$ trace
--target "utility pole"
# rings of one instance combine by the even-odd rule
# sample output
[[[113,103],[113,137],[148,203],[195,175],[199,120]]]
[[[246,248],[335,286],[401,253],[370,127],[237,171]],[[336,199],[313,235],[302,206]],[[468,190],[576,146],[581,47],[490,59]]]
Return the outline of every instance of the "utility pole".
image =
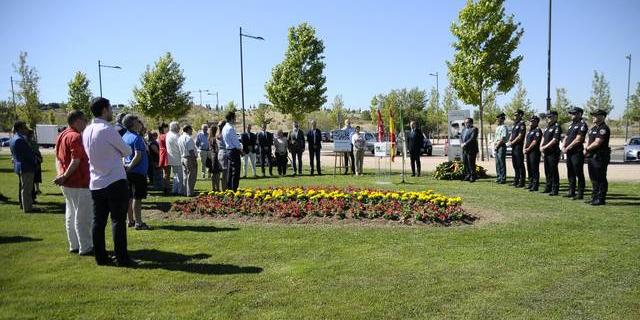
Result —
[[[551,109],[550,87],[551,75],[551,30],[552,8],[552,0],[549,0],[548,29],[548,52],[547,56],[548,60],[547,67],[547,88],[546,109],[548,113]]]
[[[631,58],[632,60],[631,54],[630,54],[626,56],[626,59],[628,59],[628,77],[627,94],[626,107],[626,111],[628,114],[630,105],[629,106],[630,100],[629,101],[630,87],[630,82],[631,62]],[[626,117],[625,132],[625,144],[626,142],[627,144],[628,138],[629,117],[629,116]]]

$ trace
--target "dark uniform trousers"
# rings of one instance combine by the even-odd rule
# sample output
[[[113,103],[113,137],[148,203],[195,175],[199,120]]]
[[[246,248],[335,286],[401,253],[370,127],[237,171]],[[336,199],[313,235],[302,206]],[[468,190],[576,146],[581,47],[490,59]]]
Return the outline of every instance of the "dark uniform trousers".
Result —
[[[608,165],[610,161],[610,154],[605,152],[593,154],[588,160],[588,170],[589,176],[592,182],[592,201],[599,201],[603,203],[605,202],[606,196],[608,190],[607,171]]]
[[[412,174],[420,176],[421,172],[421,167],[420,154],[419,152],[413,153],[410,152],[410,158]],[[417,172],[416,170],[417,168]]]
[[[260,153],[260,164],[262,172],[262,175],[265,176],[265,164],[267,164],[269,168],[269,173],[272,177],[273,173],[273,168],[274,162],[270,147],[266,147],[268,148],[261,148]]]
[[[551,192],[557,194],[559,190],[559,175],[558,166],[560,155],[559,150],[550,154],[544,154],[544,164],[546,180],[545,192]]]
[[[344,174],[348,174],[349,164],[349,162],[351,164],[351,168],[352,174],[355,174],[355,162],[354,158],[353,145],[351,145],[351,151],[349,152],[345,152],[344,154],[345,170]]]
[[[108,263],[108,258],[105,246],[105,229],[109,215],[111,212],[112,230],[115,256],[118,261],[126,261],[129,259],[127,251],[126,221],[129,204],[129,190],[127,180],[122,179],[117,181],[102,189],[96,190],[91,190],[93,202],[94,215],[92,229],[92,234],[95,258],[98,263]]]
[[[526,156],[527,169],[529,176],[529,182],[528,189],[538,190],[540,173],[539,172],[539,167],[541,156],[540,150],[530,151]]]
[[[567,172],[569,183],[569,194],[574,195],[576,191],[576,179],[577,181],[577,191],[580,196],[584,193],[585,185],[585,180],[583,167],[584,165],[584,155],[581,149],[579,152],[567,152]]]
[[[524,186],[526,178],[525,165],[524,161],[523,144],[512,145],[512,164],[515,172],[514,185],[520,186]]]
[[[241,165],[241,161],[240,150],[236,149],[231,149],[233,150],[228,150],[227,157],[228,155],[228,169],[227,167],[228,172],[227,189],[230,189],[234,191],[238,189],[239,185]]]
[[[477,152],[475,152],[463,151],[463,155],[464,173],[465,175],[463,179],[466,179],[474,181],[476,179],[475,174]]]
[[[321,164],[320,159],[321,153],[321,149],[317,148],[309,147],[310,165],[310,170],[311,174],[314,174],[314,157],[315,159],[315,164],[317,167],[317,172],[320,176],[321,172]]]

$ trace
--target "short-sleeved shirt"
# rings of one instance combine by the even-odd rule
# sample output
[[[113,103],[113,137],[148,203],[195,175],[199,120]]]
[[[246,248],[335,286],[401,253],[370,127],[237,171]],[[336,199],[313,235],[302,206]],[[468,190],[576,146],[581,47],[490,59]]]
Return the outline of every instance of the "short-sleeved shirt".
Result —
[[[588,131],[588,127],[585,121],[581,119],[580,121],[571,123],[568,129],[566,137],[565,146],[569,146],[576,138],[580,134],[583,138],[586,137]],[[568,150],[569,153],[575,153],[583,151],[583,144],[581,143]]]
[[[594,126],[589,130],[588,141],[589,145],[598,138],[600,138],[604,141],[595,149],[590,150],[590,153],[595,154],[605,154],[610,152],[609,145],[610,133],[610,129],[604,122],[599,125]]]
[[[561,140],[561,136],[562,130],[558,123],[554,122],[553,124],[548,125],[543,134],[544,142],[547,145],[551,140],[556,139],[557,143],[551,147],[546,149],[545,153],[550,154],[554,152],[559,153],[560,151],[559,144]]]
[[[69,127],[60,133],[56,139],[56,153],[57,171],[59,175],[64,174],[69,167],[72,160],[77,159],[80,161],[78,166],[74,172],[70,174],[63,184],[64,187],[73,188],[89,188],[90,175],[89,170],[89,161],[82,142],[82,134]]]
[[[511,136],[510,140],[513,140],[521,134],[525,133],[526,131],[526,126],[525,124],[522,120],[515,123],[511,132]],[[512,145],[513,146],[519,146],[523,145],[524,141],[520,140]]]
[[[227,150],[237,149],[241,149],[241,144],[237,135],[234,127],[231,123],[227,122],[222,131],[222,137],[226,146]]]
[[[508,141],[507,137],[508,137],[507,127],[504,125],[498,125],[495,133],[494,140],[497,144],[498,141],[502,141],[503,143],[507,143]]]
[[[538,152],[540,147],[540,142],[542,138],[542,132],[540,128],[536,127],[537,128],[530,129],[526,136],[525,143],[525,148],[529,148],[530,145],[535,141],[536,141],[536,145],[534,146],[533,147],[531,151]]]
[[[117,181],[126,179],[126,174],[122,162],[122,158],[131,154],[131,149],[123,140],[116,130],[106,120],[99,118],[94,118],[91,124],[86,127],[82,134],[83,138],[83,145],[89,159],[90,171],[90,179],[89,190],[99,190],[107,187]]]
[[[127,131],[122,138],[125,143],[131,147],[132,153],[131,155],[125,157],[125,164],[130,164],[134,157],[134,152],[138,152],[141,156],[141,160],[133,167],[129,169],[129,172],[136,173],[143,175],[146,175],[147,173],[149,163],[148,156],[146,150],[146,146],[143,139],[139,134],[129,131]]]
[[[183,133],[180,137],[178,141],[179,149],[180,147],[181,157],[183,158],[187,158],[191,156],[191,150],[195,156],[196,152],[197,152],[195,144],[193,140],[189,134]]]

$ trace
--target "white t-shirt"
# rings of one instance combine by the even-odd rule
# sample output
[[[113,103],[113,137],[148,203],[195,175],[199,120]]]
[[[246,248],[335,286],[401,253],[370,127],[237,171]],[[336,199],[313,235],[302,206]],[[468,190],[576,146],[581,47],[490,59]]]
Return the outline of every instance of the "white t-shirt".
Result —
[[[181,157],[185,158],[191,156],[191,152],[189,151],[193,151],[194,156],[196,154],[196,150],[195,143],[192,138],[188,134],[184,133],[179,137],[178,143],[181,155]]]
[[[172,166],[176,166],[181,165],[181,152],[178,144],[179,134],[169,131],[166,136],[166,141],[168,157],[168,165]]]

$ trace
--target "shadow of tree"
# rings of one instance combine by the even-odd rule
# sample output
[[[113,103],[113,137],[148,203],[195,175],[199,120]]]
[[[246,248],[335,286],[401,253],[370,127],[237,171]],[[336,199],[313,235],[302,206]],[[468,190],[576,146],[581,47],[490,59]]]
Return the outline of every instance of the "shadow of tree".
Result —
[[[181,231],[204,232],[212,232],[233,231],[238,231],[240,228],[217,227],[213,226],[197,226],[183,225],[185,226],[177,225],[167,225],[165,226],[158,226],[157,229],[169,230],[174,231]]]
[[[22,236],[0,236],[0,244],[14,243],[27,242],[42,241],[42,239],[38,238],[34,238]]]
[[[244,267],[227,264],[192,263],[193,260],[202,260],[211,257],[209,254],[203,254],[187,255],[178,253],[162,251],[154,249],[137,250],[129,251],[130,257],[143,261],[138,267],[140,269],[160,269],[172,271],[178,271],[192,273],[213,275],[234,274],[253,274],[262,272],[264,268],[251,266]]]

